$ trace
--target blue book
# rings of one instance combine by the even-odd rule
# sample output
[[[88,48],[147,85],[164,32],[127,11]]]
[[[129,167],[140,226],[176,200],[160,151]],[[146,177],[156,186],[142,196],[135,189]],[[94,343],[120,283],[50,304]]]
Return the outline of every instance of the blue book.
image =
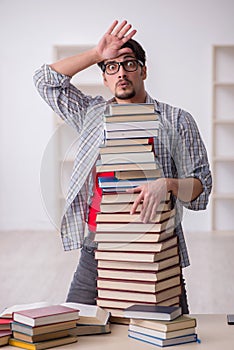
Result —
[[[176,345],[199,341],[197,340],[197,334],[192,334],[184,336],[176,337],[168,339],[163,339],[147,335],[146,334],[132,331],[128,331],[128,337],[131,338],[154,345],[161,347],[171,346]]]
[[[143,319],[158,320],[170,321],[175,319],[181,315],[182,314],[182,310],[180,306],[166,306],[158,305],[140,304],[136,304],[129,307],[124,310],[124,317],[131,318]]]
[[[147,178],[140,179],[136,179],[122,180],[118,179],[115,177],[99,177],[98,180],[99,187],[103,189],[110,188],[114,188],[112,189],[119,188],[129,188],[136,187],[149,182],[152,181],[156,180],[156,178],[151,178],[145,179]]]

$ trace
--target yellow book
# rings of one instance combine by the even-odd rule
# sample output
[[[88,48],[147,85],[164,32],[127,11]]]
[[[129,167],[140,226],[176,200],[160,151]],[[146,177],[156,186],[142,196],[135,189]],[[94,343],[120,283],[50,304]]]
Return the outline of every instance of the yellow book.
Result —
[[[78,340],[76,336],[66,336],[68,337],[58,338],[60,339],[55,339],[44,341],[33,343],[25,342],[27,341],[18,340],[14,338],[10,338],[9,343],[9,345],[13,346],[30,350],[38,350],[50,348],[68,344],[76,342]]]

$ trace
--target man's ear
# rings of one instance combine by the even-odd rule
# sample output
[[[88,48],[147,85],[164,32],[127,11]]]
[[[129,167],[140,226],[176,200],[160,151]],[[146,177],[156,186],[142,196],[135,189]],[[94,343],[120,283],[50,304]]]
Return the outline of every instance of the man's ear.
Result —
[[[144,81],[147,77],[147,67],[145,66],[143,66],[141,72],[142,78]]]

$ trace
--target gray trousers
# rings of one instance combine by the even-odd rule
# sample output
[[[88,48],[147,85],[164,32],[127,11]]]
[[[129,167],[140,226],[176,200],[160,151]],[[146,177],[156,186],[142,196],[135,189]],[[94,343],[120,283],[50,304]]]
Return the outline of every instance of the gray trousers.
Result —
[[[86,239],[84,244],[81,250],[81,254],[78,265],[73,277],[69,291],[67,297],[67,302],[72,302],[88,304],[96,304],[97,290],[96,280],[97,278],[97,261],[94,256],[94,252],[96,248],[96,244],[88,239]],[[185,288],[185,282],[182,277],[182,293],[180,297],[180,305],[182,309],[183,314],[188,314],[189,312],[186,289]]]

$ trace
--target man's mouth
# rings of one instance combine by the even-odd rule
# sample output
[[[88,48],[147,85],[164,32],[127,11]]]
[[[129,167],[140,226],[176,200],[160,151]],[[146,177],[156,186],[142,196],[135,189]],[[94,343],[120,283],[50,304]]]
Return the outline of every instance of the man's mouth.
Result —
[[[119,87],[124,88],[129,86],[130,84],[131,83],[127,80],[121,80],[117,83],[117,87]]]

